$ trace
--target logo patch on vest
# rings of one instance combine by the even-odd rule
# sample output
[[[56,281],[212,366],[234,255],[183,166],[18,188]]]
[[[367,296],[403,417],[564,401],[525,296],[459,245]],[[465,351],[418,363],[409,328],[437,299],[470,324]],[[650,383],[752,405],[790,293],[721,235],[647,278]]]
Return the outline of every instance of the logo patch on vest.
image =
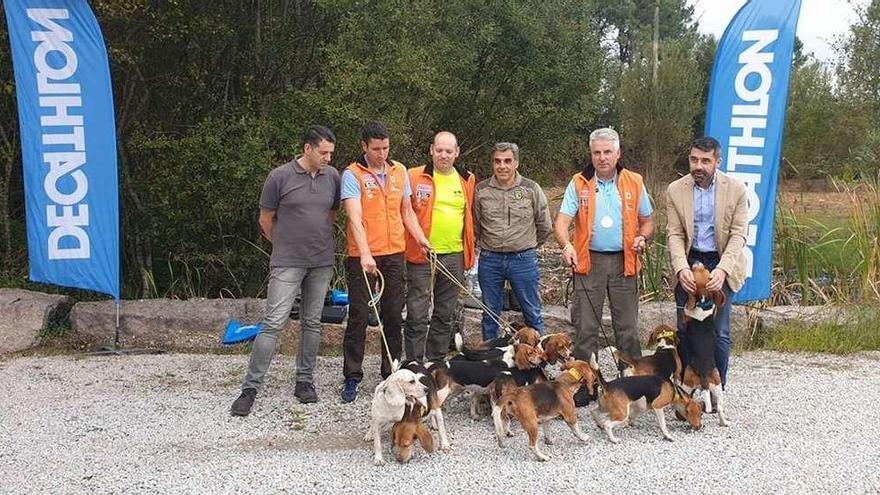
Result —
[[[431,185],[427,184],[417,184],[416,196],[418,200],[423,201],[430,197],[433,189]]]
[[[371,199],[375,196],[375,192],[379,190],[379,185],[377,180],[374,176],[368,175],[364,175],[363,180],[364,186],[367,197]]]
[[[580,206],[587,208],[589,207],[589,191],[586,187],[581,191],[580,195],[580,199],[579,200]]]
[[[524,195],[523,190],[522,188],[517,188],[514,192],[514,198],[515,200],[519,200],[523,199]]]

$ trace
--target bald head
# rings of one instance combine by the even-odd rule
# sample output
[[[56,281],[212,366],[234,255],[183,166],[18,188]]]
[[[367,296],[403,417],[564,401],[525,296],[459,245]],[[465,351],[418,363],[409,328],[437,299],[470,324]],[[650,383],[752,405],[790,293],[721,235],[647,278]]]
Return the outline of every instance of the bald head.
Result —
[[[442,174],[452,174],[455,161],[459,155],[459,149],[456,136],[450,132],[442,131],[436,134],[430,149],[430,153],[435,170]]]

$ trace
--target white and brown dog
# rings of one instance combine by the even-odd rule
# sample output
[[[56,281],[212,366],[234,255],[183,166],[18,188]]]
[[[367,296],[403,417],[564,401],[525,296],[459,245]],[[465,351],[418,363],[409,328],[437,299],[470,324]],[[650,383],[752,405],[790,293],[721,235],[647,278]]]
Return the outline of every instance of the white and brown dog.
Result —
[[[527,432],[529,440],[529,447],[539,461],[549,460],[549,456],[541,452],[537,444],[538,428],[543,425],[544,443],[549,445],[553,443],[548,430],[548,422],[552,419],[561,416],[571,429],[576,438],[585,442],[587,438],[580,429],[572,395],[584,384],[592,394],[595,384],[595,372],[586,361],[568,361],[563,366],[564,372],[553,382],[541,382],[528,386],[517,388],[504,393],[498,400],[498,408],[493,408],[493,417],[498,445],[504,448],[506,436],[510,436],[509,425],[509,414],[513,415]]]
[[[378,466],[385,463],[382,450],[381,439],[382,430],[402,420],[405,414],[407,406],[427,408],[427,387],[421,380],[422,376],[408,369],[399,369],[390,375],[376,386],[371,405],[371,421],[370,426],[364,438],[365,441],[373,440],[374,452],[374,464]]]
[[[606,382],[602,376],[594,355],[590,364],[597,374],[600,385],[600,390],[598,404],[589,411],[599,427],[603,429],[612,443],[619,443],[620,439],[614,435],[613,429],[619,425],[629,423],[632,416],[648,408],[655,412],[659,426],[665,439],[672,441],[673,439],[667,428],[665,420],[665,407],[673,405],[676,411],[688,420],[694,429],[700,429],[702,409],[699,404],[672,382],[670,378],[653,375],[629,376]]]
[[[714,320],[715,314],[725,303],[725,294],[721,291],[710,292],[706,287],[710,277],[710,272],[702,263],[696,262],[692,267],[697,294],[690,294],[684,310],[684,318],[686,326],[685,336],[688,362],[683,363],[682,387],[688,392],[692,394],[695,389],[702,389],[708,392],[710,397],[704,404],[706,412],[713,412],[713,402],[717,410],[720,426],[728,426],[729,423],[725,413],[720,373],[715,363],[715,351],[717,336]]]

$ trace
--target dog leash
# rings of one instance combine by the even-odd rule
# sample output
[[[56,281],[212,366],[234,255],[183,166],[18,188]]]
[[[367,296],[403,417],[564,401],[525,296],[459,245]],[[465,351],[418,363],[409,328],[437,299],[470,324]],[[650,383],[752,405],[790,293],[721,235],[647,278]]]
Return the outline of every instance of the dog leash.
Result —
[[[429,258],[432,265],[432,272],[436,270],[443,275],[468,296],[475,301],[484,312],[508,335],[513,335],[515,332],[508,322],[485,305],[480,298],[476,298],[470,290],[456,278],[454,274],[439,260],[433,249],[429,254]]]
[[[384,292],[385,284],[385,279],[380,270],[376,269],[376,274],[379,284],[379,290],[374,295],[372,285],[366,270],[361,269],[370,298],[367,304],[372,308],[377,321],[384,348],[389,362],[389,366],[391,373],[395,372],[398,363],[393,359],[390,350],[384,331],[384,327],[379,314],[378,305]]]

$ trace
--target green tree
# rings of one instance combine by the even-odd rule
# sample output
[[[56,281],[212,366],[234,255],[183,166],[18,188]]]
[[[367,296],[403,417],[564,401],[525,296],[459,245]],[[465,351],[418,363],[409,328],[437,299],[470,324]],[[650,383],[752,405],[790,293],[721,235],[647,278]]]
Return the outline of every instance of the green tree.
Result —
[[[652,82],[652,69],[649,57],[641,57],[633,62],[623,74],[619,92],[620,98],[620,118],[628,166],[644,170],[647,180],[653,184],[667,179],[672,165],[692,138],[694,118],[705,109],[701,98],[705,75],[701,74],[695,56],[687,47],[675,42],[665,42],[662,46],[656,88]]]

